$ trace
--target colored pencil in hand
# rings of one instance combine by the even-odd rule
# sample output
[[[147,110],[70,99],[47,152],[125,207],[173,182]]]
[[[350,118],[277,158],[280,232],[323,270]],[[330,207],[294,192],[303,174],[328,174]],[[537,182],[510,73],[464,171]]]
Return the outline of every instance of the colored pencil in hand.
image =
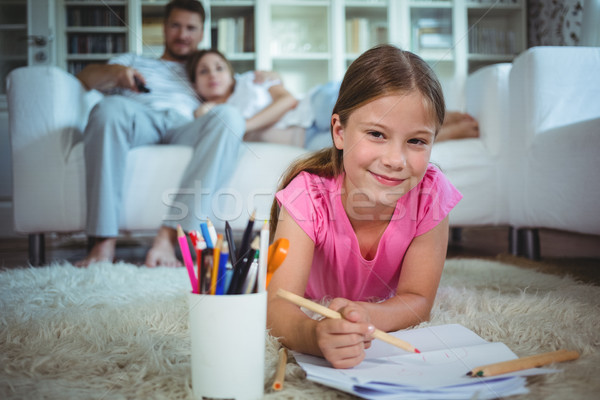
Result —
[[[334,319],[342,319],[342,315],[338,312],[285,290],[280,288],[277,292],[277,296],[289,301],[298,306],[300,306],[329,318]],[[420,351],[405,341],[378,329],[375,329],[373,336],[378,339],[409,352],[420,353]]]

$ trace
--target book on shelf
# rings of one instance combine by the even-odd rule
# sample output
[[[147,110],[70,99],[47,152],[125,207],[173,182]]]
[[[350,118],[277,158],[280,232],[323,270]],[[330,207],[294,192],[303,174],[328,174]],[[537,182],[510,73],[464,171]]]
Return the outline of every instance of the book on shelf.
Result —
[[[225,54],[236,53],[245,53],[254,51],[254,21],[253,16],[242,16],[240,17],[230,17],[218,19],[211,29],[211,46]]]
[[[70,6],[66,9],[67,19],[67,26],[72,27],[104,27],[125,26],[125,7],[121,6],[107,7],[103,6],[97,7],[91,7],[83,6],[79,7],[75,6]]]
[[[515,32],[501,28],[491,27],[486,27],[475,25],[469,29],[469,52],[476,54],[502,55],[507,54],[515,54],[516,52]]]
[[[412,33],[412,49],[420,54],[437,55],[444,54],[453,47],[453,39],[451,25],[449,19],[431,18],[420,18],[413,24]]]
[[[370,19],[357,17],[346,20],[346,52],[351,53],[362,53],[374,45],[387,42],[388,31],[386,22],[371,22]]]
[[[126,38],[124,34],[68,34],[68,54],[105,54],[122,53],[127,50],[126,43]]]
[[[162,46],[164,41],[163,36],[163,18],[157,17],[152,17],[150,18],[144,18],[142,22],[142,34],[143,44],[146,46]]]

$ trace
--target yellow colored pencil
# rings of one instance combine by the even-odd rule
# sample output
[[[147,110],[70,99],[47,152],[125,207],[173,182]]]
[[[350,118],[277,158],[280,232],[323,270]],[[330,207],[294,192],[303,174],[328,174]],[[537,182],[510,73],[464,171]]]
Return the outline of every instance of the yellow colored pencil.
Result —
[[[280,288],[277,292],[278,296],[295,304],[322,315],[328,318],[335,319],[342,319],[342,315],[335,311],[312,301]],[[405,341],[378,329],[375,329],[373,336],[378,339],[409,352],[420,353],[420,351]]]
[[[580,357],[578,351],[570,351],[562,349],[557,351],[544,353],[540,354],[497,363],[476,367],[467,373],[468,376],[479,377],[485,377],[498,375],[533,368],[535,368],[553,363],[574,360]]]
[[[210,294],[214,295],[216,292],[218,272],[220,257],[220,250],[222,245],[223,239],[223,234],[218,234],[215,246],[213,250],[213,262],[211,279],[210,290]]]

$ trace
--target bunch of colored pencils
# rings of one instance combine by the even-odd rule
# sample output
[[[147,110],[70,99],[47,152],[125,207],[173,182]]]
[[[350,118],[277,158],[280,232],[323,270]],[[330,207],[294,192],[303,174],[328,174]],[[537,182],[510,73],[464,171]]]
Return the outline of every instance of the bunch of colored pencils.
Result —
[[[267,257],[269,242],[269,229],[266,220],[259,234],[252,239],[255,214],[254,212],[248,222],[238,252],[236,248],[231,227],[226,221],[225,235],[219,234],[210,220],[200,223],[200,231],[193,230],[188,233],[196,258],[195,266],[191,255],[187,238],[182,228],[178,225],[177,234],[184,263],[188,271],[193,293],[200,294],[222,295],[227,294],[246,294],[266,291]]]

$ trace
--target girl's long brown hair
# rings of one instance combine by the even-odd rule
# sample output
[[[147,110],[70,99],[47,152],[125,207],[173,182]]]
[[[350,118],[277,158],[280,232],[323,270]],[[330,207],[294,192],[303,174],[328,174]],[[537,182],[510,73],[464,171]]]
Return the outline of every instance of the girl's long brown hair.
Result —
[[[422,94],[431,113],[431,118],[436,122],[436,135],[443,122],[445,113],[445,105],[441,86],[435,74],[428,64],[418,56],[410,52],[402,50],[392,45],[379,45],[365,52],[350,65],[341,84],[338,98],[332,113],[338,114],[341,125],[345,126],[352,112],[369,102],[386,95],[408,93],[416,90]],[[337,176],[343,172],[343,152],[334,146],[313,153],[291,164],[280,180],[278,191],[286,187],[300,172],[305,171],[320,176],[329,178]],[[278,201],[274,200],[271,208],[270,219],[271,240],[277,227],[279,210]]]

